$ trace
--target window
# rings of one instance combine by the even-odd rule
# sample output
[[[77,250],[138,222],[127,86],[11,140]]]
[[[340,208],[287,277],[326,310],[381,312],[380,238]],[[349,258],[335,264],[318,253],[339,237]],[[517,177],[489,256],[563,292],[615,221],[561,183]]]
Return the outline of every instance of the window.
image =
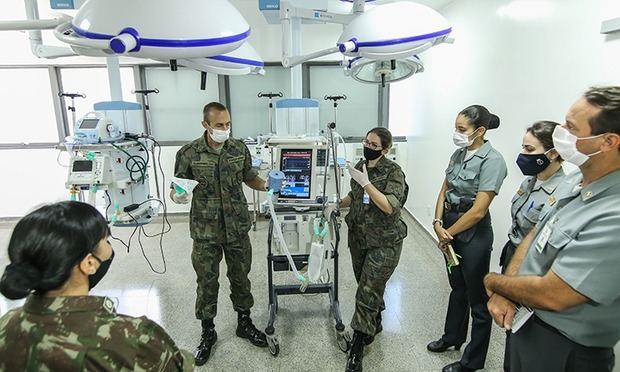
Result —
[[[424,102],[419,101],[424,98],[415,94],[415,87],[420,85],[420,81],[414,77],[390,84],[389,109],[389,128],[393,136],[413,136],[420,135],[422,130],[421,125],[420,113],[423,111]]]
[[[282,92],[285,97],[290,97],[290,70],[279,66],[265,66],[266,75],[262,76],[258,75],[242,76],[231,76],[229,79],[230,83],[230,105],[232,121],[232,131],[235,138],[244,139],[248,137],[256,138],[257,135],[270,133],[268,103],[268,99],[256,97],[259,92],[267,93],[272,92]],[[273,98],[274,103],[279,98]]]
[[[201,75],[199,71],[184,68],[180,68],[176,71],[172,71],[167,67],[147,67],[146,72],[146,89],[158,89],[161,93],[149,95],[149,99],[152,134],[158,141],[180,141],[187,142],[199,137],[205,131],[201,124],[203,107],[208,103],[214,101],[220,101],[217,75],[208,73],[206,90],[200,90],[200,83]]]
[[[6,69],[0,68],[0,79],[3,87],[0,91],[0,119],[3,124],[3,128],[0,132],[0,144],[56,143],[59,141],[58,130],[54,109],[48,67],[42,68],[14,69]]]
[[[361,83],[348,76],[345,76],[342,67],[335,65],[331,66],[309,65],[310,93],[311,98],[318,100],[320,104],[320,125],[322,129],[326,127],[327,123],[334,121],[333,101],[324,100],[325,95],[346,95],[348,100],[338,101],[337,120],[337,132],[344,137],[363,137],[369,129],[378,126],[378,85]]]
[[[64,93],[82,93],[86,95],[86,98],[75,98],[76,117],[76,121],[89,112],[93,111],[95,103],[111,100],[110,88],[107,68],[103,67],[73,68],[61,68],[62,88]],[[133,68],[129,67],[121,67],[120,71],[123,100],[130,102],[136,102],[136,96],[130,92],[135,89]],[[73,134],[73,129],[74,125],[72,117],[72,113],[68,110],[67,115],[70,133]],[[67,109],[71,104],[70,98],[64,98]]]

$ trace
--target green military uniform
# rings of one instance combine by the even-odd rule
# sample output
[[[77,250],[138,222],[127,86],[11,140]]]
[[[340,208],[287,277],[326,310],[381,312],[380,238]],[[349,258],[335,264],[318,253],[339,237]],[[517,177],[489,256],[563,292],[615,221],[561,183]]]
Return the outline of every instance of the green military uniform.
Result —
[[[539,220],[544,218],[550,209],[554,206],[557,201],[555,194],[559,184],[564,180],[566,175],[561,167],[559,170],[546,180],[539,183],[536,176],[528,176],[522,183],[511,201],[511,208],[512,224],[508,233],[509,241],[502,252],[502,256],[500,259],[500,265],[506,267],[510,261],[515,249],[527,234],[536,224]]]
[[[620,224],[620,171],[615,171],[581,188],[582,176],[578,171],[566,177],[568,192],[558,194],[556,205],[537,226],[537,232],[519,269],[519,275],[544,276],[550,270],[568,285],[589,299],[585,303],[560,311],[534,309],[535,316],[531,319],[516,333],[512,335],[511,360],[511,371],[553,371],[557,370],[592,371],[611,371],[614,361],[613,348],[620,339],[620,250],[618,246],[618,228]]]
[[[214,318],[217,312],[219,265],[223,255],[227,264],[227,276],[230,280],[231,300],[236,311],[248,311],[253,305],[253,298],[250,291],[251,286],[248,276],[251,267],[252,253],[248,232],[251,226],[251,221],[246,199],[243,192],[242,184],[255,178],[259,174],[251,165],[251,155],[243,142],[229,138],[218,151],[207,145],[206,132],[203,136],[184,146],[176,154],[175,177],[191,179],[199,182],[193,192],[190,214],[190,233],[193,240],[192,263],[197,275],[196,318],[203,320]]]
[[[136,318],[116,313],[111,299],[105,297],[87,296],[63,297],[45,297],[31,294],[27,299],[24,306],[10,311],[0,319],[0,371],[136,371],[192,371],[194,366],[193,357],[188,352],[178,349],[174,342],[159,325],[145,317]]]
[[[377,326],[376,322],[377,316],[384,308],[383,296],[387,282],[398,264],[401,252],[403,240],[407,234],[407,227],[401,216],[401,209],[404,205],[408,194],[408,186],[405,181],[405,176],[399,165],[384,157],[380,157],[375,167],[367,168],[369,180],[377,189],[385,195],[393,210],[392,215],[387,215],[376,206],[368,196],[364,197],[364,189],[355,181],[351,179],[351,190],[348,195],[351,199],[350,211],[345,218],[348,228],[348,242],[351,254],[354,273],[358,284],[355,311],[350,326],[355,330],[371,336],[375,335]],[[354,168],[361,170],[364,162],[360,161]]]
[[[470,309],[472,322],[471,340],[464,351],[460,362],[464,367],[472,369],[483,369],[491,334],[492,320],[486,305],[488,300],[483,283],[484,276],[489,272],[490,260],[493,242],[493,234],[489,212],[476,225],[467,230],[455,235],[451,244],[457,254],[461,256],[459,265],[447,272],[451,290],[442,340],[450,345],[462,345],[467,339]],[[490,142],[485,141],[483,145],[474,152],[469,154],[466,148],[457,149],[451,157],[446,173],[447,189],[445,195],[443,226],[447,229],[472,207],[478,192],[491,192],[498,194],[507,173],[506,163],[500,153],[491,146]]]

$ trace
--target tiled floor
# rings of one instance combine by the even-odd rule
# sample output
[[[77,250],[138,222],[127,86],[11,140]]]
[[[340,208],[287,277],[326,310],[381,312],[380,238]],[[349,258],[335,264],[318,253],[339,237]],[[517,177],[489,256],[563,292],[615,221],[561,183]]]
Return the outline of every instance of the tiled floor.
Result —
[[[405,242],[400,263],[389,283],[385,294],[384,330],[367,350],[364,362],[364,371],[440,371],[443,366],[460,358],[460,352],[452,351],[435,355],[426,350],[426,343],[441,336],[449,289],[442,259],[434,244],[415,222],[409,221],[409,235]],[[278,315],[275,327],[280,340],[281,353],[278,357],[271,356],[267,349],[259,349],[235,336],[236,317],[229,299],[228,281],[225,275],[225,263],[222,262],[220,279],[221,283],[218,314],[215,321],[219,339],[207,365],[197,370],[222,371],[343,371],[347,356],[338,349],[335,339],[334,322],[330,316],[328,296],[324,295],[285,296],[280,298]],[[191,243],[186,217],[175,217],[172,221],[172,231],[162,240],[168,271],[163,275],[154,274],[149,268],[134,237],[129,253],[120,243],[112,242],[117,255],[108,274],[91,294],[112,296],[117,303],[119,312],[137,316],[145,314],[162,325],[181,348],[193,350],[200,338],[200,324],[194,317],[195,275],[190,262]],[[267,302],[266,242],[268,222],[260,220],[257,232],[250,231],[253,248],[253,267],[250,275],[255,303],[252,314],[255,324],[263,329],[267,322]],[[340,307],[344,321],[348,325],[352,315],[356,288],[346,244],[346,227],[341,248],[340,277]],[[503,352],[503,332],[494,326],[485,371],[501,371]],[[158,239],[143,239],[144,251],[156,269],[163,268]],[[0,226],[0,267],[4,267],[7,261],[6,248],[13,225],[6,223]],[[0,314],[21,303],[6,300],[0,295]],[[126,240],[132,230],[114,228],[113,233]],[[277,273],[276,283],[293,282],[289,274]],[[147,229],[152,235],[161,225],[150,224]]]

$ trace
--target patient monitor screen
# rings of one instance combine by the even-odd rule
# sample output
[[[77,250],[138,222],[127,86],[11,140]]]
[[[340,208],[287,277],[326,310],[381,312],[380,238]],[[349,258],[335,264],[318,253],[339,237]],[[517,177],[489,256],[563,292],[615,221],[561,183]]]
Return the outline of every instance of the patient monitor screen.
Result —
[[[82,129],[92,129],[96,128],[99,121],[99,119],[83,119],[81,124],[79,128]]]
[[[285,181],[280,192],[280,197],[296,199],[309,199],[311,194],[312,170],[312,149],[282,149],[280,160],[281,170],[285,175]]]

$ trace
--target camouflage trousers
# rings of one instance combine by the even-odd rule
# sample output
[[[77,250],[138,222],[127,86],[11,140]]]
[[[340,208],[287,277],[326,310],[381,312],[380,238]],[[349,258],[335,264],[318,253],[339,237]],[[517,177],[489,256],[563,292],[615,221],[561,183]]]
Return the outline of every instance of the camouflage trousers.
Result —
[[[219,244],[204,240],[194,240],[192,255],[192,264],[197,275],[197,294],[195,312],[196,318],[202,320],[215,318],[217,311],[217,305],[219,286],[219,268],[223,256],[226,262],[227,270],[226,274],[230,283],[230,297],[235,311],[249,311],[254,303],[251,291],[251,285],[248,275],[251,269],[252,257],[252,251],[249,237],[246,232],[237,242]]]
[[[362,234],[353,234],[350,230],[349,235],[349,246],[351,254],[354,274],[358,285],[356,293],[355,311],[352,318],[351,325],[352,329],[368,335],[376,335],[376,321],[377,315],[386,308],[383,297],[387,282],[393,273],[399,261],[403,243],[387,244],[379,248],[366,247]]]

